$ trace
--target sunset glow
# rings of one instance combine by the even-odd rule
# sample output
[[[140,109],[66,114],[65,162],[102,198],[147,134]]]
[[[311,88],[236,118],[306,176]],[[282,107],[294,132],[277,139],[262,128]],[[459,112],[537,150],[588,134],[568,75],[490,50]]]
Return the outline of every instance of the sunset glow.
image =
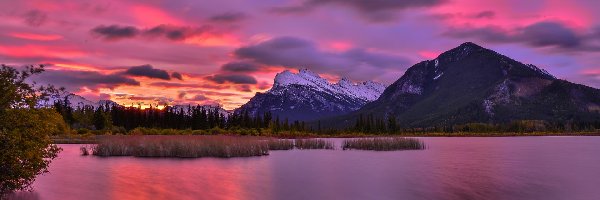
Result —
[[[476,2],[465,0],[442,1],[437,0],[411,4],[407,3],[391,4],[385,8],[347,1],[330,1],[319,4],[303,3],[304,1],[156,1],[55,1],[51,3],[43,0],[19,1],[0,1],[3,34],[0,40],[0,56],[2,63],[15,66],[46,64],[48,73],[41,75],[37,81],[57,85],[91,100],[109,99],[125,105],[133,105],[217,104],[227,109],[235,109],[249,100],[257,92],[264,92],[270,88],[276,73],[286,69],[308,68],[331,81],[346,77],[354,81],[372,80],[389,84],[399,78],[408,67],[423,60],[434,59],[442,52],[467,41],[472,41],[510,57],[540,66],[559,78],[599,88],[600,15],[596,10],[600,5],[598,1],[568,1],[550,0],[526,2],[513,0]],[[132,67],[140,67],[141,71],[131,72]]]

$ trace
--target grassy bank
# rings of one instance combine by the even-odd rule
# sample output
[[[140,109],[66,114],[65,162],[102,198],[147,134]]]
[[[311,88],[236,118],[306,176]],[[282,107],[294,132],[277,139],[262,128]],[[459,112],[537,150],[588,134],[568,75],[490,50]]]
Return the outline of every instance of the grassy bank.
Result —
[[[345,139],[342,144],[342,149],[346,150],[349,149],[366,150],[383,151],[406,150],[420,150],[426,148],[425,144],[420,140],[414,138],[394,137],[389,138],[365,138],[349,139]]]
[[[521,133],[509,132],[490,132],[486,133],[468,132],[460,132],[448,133],[442,132],[410,133],[384,134],[367,134],[358,132],[329,134],[323,134],[300,132],[283,132],[275,134],[269,133],[264,133],[253,135],[256,136],[271,138],[292,139],[325,138],[353,138],[376,137],[503,137],[526,136],[600,136],[600,130],[593,132],[525,132]],[[202,134],[193,134],[194,131],[169,129],[164,130],[156,129],[133,129],[136,131],[127,132],[126,135],[160,135],[183,136],[190,136],[194,135],[211,136],[217,135],[222,136],[249,136],[246,134],[240,134],[236,132],[228,132],[223,130],[215,131],[212,133],[202,132]],[[101,135],[97,135],[89,134],[66,134],[58,136],[53,136],[52,139],[55,144],[95,144],[99,138],[108,137],[112,137],[111,133],[104,133]],[[283,149],[289,148],[291,142],[274,141],[272,146],[279,146]]]

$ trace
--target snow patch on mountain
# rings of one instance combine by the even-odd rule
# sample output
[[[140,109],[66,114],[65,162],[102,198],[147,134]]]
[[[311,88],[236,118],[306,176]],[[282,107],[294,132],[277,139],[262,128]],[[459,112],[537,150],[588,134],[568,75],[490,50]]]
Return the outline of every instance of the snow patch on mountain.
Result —
[[[368,101],[373,101],[377,99],[385,89],[385,85],[371,81],[367,81],[358,83],[355,83],[345,78],[340,79],[337,83],[331,83],[317,74],[307,69],[302,69],[297,73],[292,73],[291,71],[287,70],[277,74],[275,78],[273,87],[267,92],[277,92],[283,87],[290,85],[299,85],[308,86],[316,90],[329,93],[336,95],[341,95],[348,96]]]

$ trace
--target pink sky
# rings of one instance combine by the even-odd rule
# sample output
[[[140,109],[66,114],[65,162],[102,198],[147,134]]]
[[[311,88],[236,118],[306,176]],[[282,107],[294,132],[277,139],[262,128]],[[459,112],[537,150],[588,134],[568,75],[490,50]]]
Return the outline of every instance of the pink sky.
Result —
[[[600,1],[567,1],[551,0],[515,1],[417,0],[396,1],[390,0],[264,0],[258,1],[236,0],[207,1],[185,0],[176,1],[158,0],[141,1],[113,0],[101,1],[33,0],[27,1],[7,0],[1,2],[0,62],[8,65],[47,64],[47,71],[38,81],[66,87],[70,91],[93,100],[109,98],[120,103],[219,104],[231,110],[244,103],[256,93],[269,89],[275,74],[284,69],[308,68],[327,77],[333,81],[343,76],[355,81],[373,80],[389,84],[401,76],[408,67],[422,60],[432,59],[442,52],[467,41],[471,41],[526,63],[530,63],[545,69],[559,78],[594,87],[600,87],[600,15],[595,9],[600,7]]]

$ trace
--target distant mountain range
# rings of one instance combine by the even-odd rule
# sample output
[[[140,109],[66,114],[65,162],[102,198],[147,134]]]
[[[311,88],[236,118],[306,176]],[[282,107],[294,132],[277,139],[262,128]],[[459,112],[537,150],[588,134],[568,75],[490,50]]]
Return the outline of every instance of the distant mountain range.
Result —
[[[407,69],[404,75],[391,85],[387,87],[379,98],[356,111],[344,116],[325,120],[330,124],[350,126],[358,116],[372,115],[382,118],[393,116],[398,119],[401,126],[408,127],[427,127],[439,125],[461,124],[473,122],[500,123],[524,119],[555,121],[575,120],[582,121],[600,121],[600,90],[590,87],[558,79],[542,69],[530,64],[524,64],[473,43],[468,42],[441,54],[434,60],[423,61]]]
[[[100,100],[96,102],[91,101],[81,96],[68,92],[62,92],[62,93],[55,95],[50,96],[46,101],[43,100],[38,102],[38,106],[43,107],[52,107],[55,102],[68,100],[71,108],[76,109],[79,107],[82,108],[86,106],[91,106],[97,108],[100,106],[104,106],[108,105],[110,106],[117,105],[121,105],[111,100]],[[199,105],[206,110],[214,110],[216,109],[220,112],[218,113],[227,116],[232,112],[226,110],[219,106],[213,105]],[[182,110],[187,113],[189,106],[199,106],[197,105],[172,105],[170,106],[177,110]]]
[[[81,96],[65,91],[58,94],[56,94],[49,97],[48,100],[42,100],[38,102],[38,105],[42,107],[49,107],[53,106],[55,102],[68,100],[71,107],[74,108],[88,106],[92,106],[96,108],[101,105],[103,106],[107,104],[110,106],[115,105],[120,105],[115,102],[111,100],[100,100],[96,102],[91,101]]]
[[[270,112],[274,117],[278,116],[282,120],[287,119],[291,121],[297,120],[304,121],[314,120],[319,118],[336,116],[341,115],[357,110],[369,102],[376,100],[381,94],[386,87],[382,84],[371,81],[358,83],[354,83],[343,77],[338,83],[331,83],[317,74],[307,69],[302,69],[297,73],[293,73],[287,70],[277,74],[275,77],[273,87],[264,93],[258,93],[245,104],[236,110],[237,113],[248,112],[252,117],[263,113]]]
[[[301,69],[297,74],[287,70],[276,75],[271,89],[263,93],[258,93],[245,104],[233,111],[239,114],[246,112],[252,117],[268,112],[282,120],[315,122],[319,120],[325,126],[342,128],[352,126],[360,116],[373,116],[379,118],[388,118],[393,115],[402,127],[424,127],[460,124],[475,122],[494,123],[505,123],[513,120],[580,121],[600,121],[600,90],[598,89],[558,79],[544,70],[530,64],[524,64],[473,43],[468,42],[441,54],[435,59],[420,62],[407,69],[404,75],[388,87],[372,81],[353,83],[344,77],[336,83],[332,83],[307,69]],[[73,107],[88,105],[95,106],[117,103],[109,100],[93,102],[75,94],[65,93],[40,104],[52,105],[54,101],[68,99]],[[189,106],[175,105],[176,109],[185,109]],[[231,112],[219,108],[224,115]],[[207,105],[207,109],[215,108]]]

